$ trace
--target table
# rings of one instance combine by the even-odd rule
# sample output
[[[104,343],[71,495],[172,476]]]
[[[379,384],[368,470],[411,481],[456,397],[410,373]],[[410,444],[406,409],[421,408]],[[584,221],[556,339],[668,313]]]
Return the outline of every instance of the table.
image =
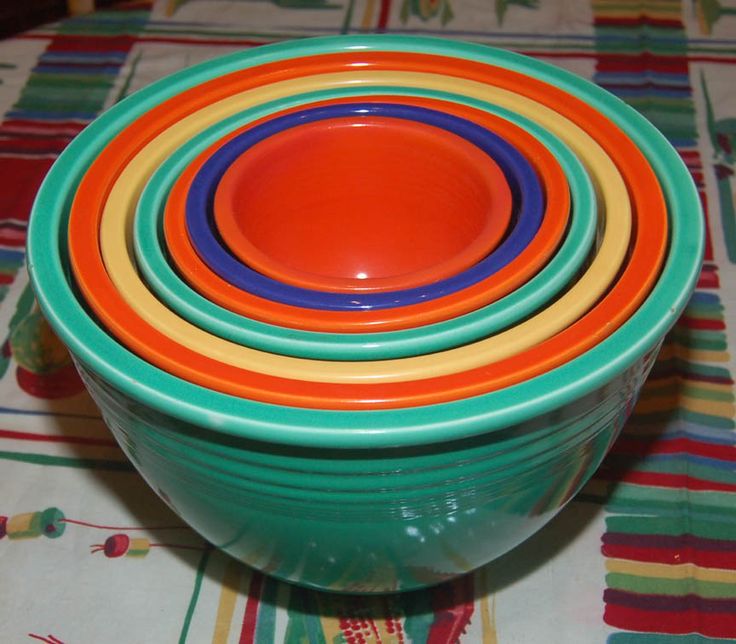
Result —
[[[121,3],[0,41],[0,342],[0,641],[53,643],[140,642],[447,642],[660,644],[664,642],[710,643],[736,638],[736,464],[732,346],[736,324],[736,213],[734,206],[736,155],[736,7],[719,0],[567,0],[555,4],[528,0],[159,0]],[[620,96],[662,129],[692,171],[706,210],[708,236],[706,258],[696,293],[663,348],[633,416],[594,479],[546,528],[508,555],[457,581],[422,592],[378,598],[335,596],[295,588],[253,572],[210,547],[186,527],[142,481],[112,439],[33,300],[24,266],[25,232],[33,196],[53,160],[83,126],[116,101],[157,78],[210,57],[272,41],[309,35],[385,31],[429,34],[493,44],[533,55],[581,74]]]

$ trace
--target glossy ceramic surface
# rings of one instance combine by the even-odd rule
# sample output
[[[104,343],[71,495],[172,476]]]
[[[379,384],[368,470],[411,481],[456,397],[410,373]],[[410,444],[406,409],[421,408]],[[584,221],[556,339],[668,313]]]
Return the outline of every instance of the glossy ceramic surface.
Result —
[[[189,287],[170,266],[164,253],[161,221],[165,202],[173,182],[210,140],[217,140],[240,121],[237,116],[227,120],[194,137],[162,164],[152,177],[142,194],[136,215],[134,238],[137,264],[150,287],[163,302],[194,324],[219,336],[248,346],[286,355],[321,359],[354,360],[384,359],[424,354],[457,346],[494,333],[527,316],[553,297],[577,274],[592,245],[597,219],[597,204],[591,181],[579,160],[560,139],[521,116],[488,103],[428,90],[402,90],[402,96],[374,95],[372,87],[305,94],[299,99],[305,102],[344,98],[358,93],[367,100],[409,102],[418,96],[460,102],[498,115],[520,126],[541,142],[559,161],[569,181],[572,200],[571,222],[561,248],[532,280],[501,299],[474,312],[442,322],[394,332],[328,334],[291,329],[263,323],[233,312],[210,301]],[[444,103],[427,103],[437,109],[445,109]]]
[[[389,291],[394,306],[398,291],[429,285],[463,271],[487,256],[504,236],[511,220],[512,193],[501,167],[475,143],[449,131],[411,118],[418,108],[402,106],[402,117],[374,115],[376,104],[356,104],[348,112],[305,123],[306,112],[281,117],[233,139],[213,154],[191,184],[187,212],[188,227],[193,245],[213,269],[219,256],[229,251],[254,272],[303,289],[345,293],[345,300],[359,292]],[[494,136],[486,135],[481,139],[493,151]],[[540,221],[543,206],[540,188]],[[442,119],[459,120],[443,114]],[[250,289],[251,279],[243,282]]]
[[[449,120],[450,115],[410,105],[410,113],[429,121],[443,124],[482,144],[487,137],[492,137],[492,144],[484,147],[486,152],[494,154],[506,173],[518,206],[515,212],[515,225],[499,247],[480,262],[461,273],[426,287],[388,293],[362,293],[349,296],[296,289],[262,277],[256,282],[257,275],[247,274],[236,289],[197,257],[184,221],[190,185],[209,157],[207,152],[197,158],[173,186],[165,214],[164,230],[168,252],[184,277],[206,296],[246,315],[266,322],[288,320],[287,326],[316,331],[353,331],[401,329],[447,319],[497,299],[522,284],[541,267],[560,241],[569,215],[569,192],[562,169],[554,158],[536,141],[510,124],[487,115],[476,125],[467,123],[467,119]],[[173,127],[185,126],[177,135],[183,143],[206,125],[212,109],[208,107],[192,115],[192,123],[178,123]],[[220,255],[221,274],[236,275],[243,265]],[[310,78],[294,80],[296,91],[299,85],[309,89],[316,85]],[[519,151],[522,145],[536,161],[532,167]],[[268,299],[251,292],[256,285],[269,294]],[[328,310],[329,303],[349,308],[345,310]],[[325,105],[324,109],[350,109],[341,105]],[[292,297],[290,304],[277,301],[288,294]],[[261,114],[271,109],[270,105],[256,107]],[[403,106],[394,104],[386,109],[402,111]],[[491,128],[509,143],[488,132]],[[206,208],[201,200],[195,208]],[[293,99],[285,95],[286,102],[293,104]],[[540,180],[547,195],[546,205]],[[285,110],[287,117],[296,108]]]
[[[609,94],[574,75],[509,52],[445,41],[383,37],[351,37],[350,47],[361,45],[361,54],[376,48],[448,53],[471,65],[497,65],[553,82],[562,91],[572,92],[623,128],[646,157],[645,173],[656,171],[671,209],[672,232],[667,263],[651,294],[622,327],[571,362],[514,387],[452,403],[408,409],[343,412],[279,408],[229,396],[184,381],[138,358],[111,338],[80,305],[71,286],[66,254],[62,252],[70,209],[69,194],[85,176],[90,163],[110,145],[113,134],[130,121],[181,90],[237,68],[263,64],[294,54],[324,53],[344,48],[344,40],[331,38],[252,50],[244,62],[240,56],[190,69],[146,90],[110,109],[73,140],[42,185],[30,225],[29,267],[37,295],[50,322],[86,366],[130,396],[137,404],[205,428],[206,433],[293,445],[352,448],[426,444],[489,433],[567,408],[622,375],[654,349],[684,307],[698,275],[703,246],[703,225],[698,196],[686,169],[670,145],[645,119]],[[557,93],[547,86],[548,96]]]
[[[85,380],[126,453],[169,504],[212,543],[253,566],[288,581],[343,592],[383,592],[410,589],[448,580],[499,556],[541,527],[568,501],[596,469],[622,425],[652,358],[601,388],[564,414],[542,417],[466,441],[448,441],[432,446],[355,450],[277,447],[240,438],[217,436],[156,411],[146,410],[88,371]],[[463,558],[456,556],[456,544],[463,543]]]
[[[121,243],[132,226],[127,222],[135,212],[129,205],[141,180],[135,173],[144,173],[151,156],[167,148],[167,137],[176,129],[187,130],[179,122],[148,144],[149,155],[141,153],[129,163],[117,178],[105,205],[100,225],[100,243],[108,272],[118,291],[143,318],[126,317],[124,341],[139,351],[143,349],[156,363],[177,362],[174,373],[185,373],[198,382],[212,377],[211,369],[206,375],[192,367],[205,356],[239,368],[239,374],[227,391],[241,393],[264,401],[297,404],[310,397],[313,406],[328,407],[345,404],[339,401],[376,400],[372,391],[380,383],[413,383],[412,390],[423,390],[426,382],[432,385],[430,396],[451,396],[441,385],[439,378],[446,374],[456,374],[510,357],[561,330],[593,304],[615,275],[626,253],[630,228],[630,209],[624,185],[611,160],[590,136],[569,121],[540,104],[537,108],[537,120],[546,116],[553,131],[571,130],[579,133],[577,143],[585,142],[586,158],[604,170],[594,176],[599,179],[609,167],[609,181],[600,184],[607,221],[599,251],[586,272],[563,297],[530,319],[496,336],[441,353],[379,362],[346,362],[309,361],[268,354],[230,343],[190,325],[158,302],[137,275],[126,244]],[[83,273],[95,266],[97,248],[75,244],[72,236],[72,254],[77,250],[75,267]],[[108,322],[123,319],[124,310],[110,307],[112,293],[103,288],[86,295],[94,297],[107,293],[104,302],[97,302],[96,309]],[[190,352],[162,350],[159,345],[145,340],[147,330],[143,320]],[[356,386],[353,391],[332,387],[310,388],[308,395],[297,383],[298,379],[326,383],[365,383],[365,395]],[[484,95],[498,95],[497,101],[514,102],[514,96],[496,87],[483,85]],[[486,119],[489,115],[457,105],[454,110],[464,113],[470,111],[475,119]],[[179,207],[176,184],[169,198],[168,207]],[[256,373],[283,378],[281,382],[257,379]],[[78,210],[83,220],[95,212],[91,204],[89,208]],[[232,104],[243,107],[247,98],[236,95]],[[175,253],[174,236],[167,232],[170,252]],[[345,83],[356,83],[360,75],[348,74]],[[184,184],[188,171],[196,172],[194,164],[179,178]],[[625,315],[628,308],[622,307],[612,317]],[[390,387],[380,396],[390,398],[394,392]],[[523,102],[516,100],[517,110],[528,109]],[[230,377],[220,368],[220,381]],[[548,199],[549,208],[559,204],[556,200]],[[80,188],[76,201],[87,194]],[[316,77],[311,81],[319,85],[323,79]],[[187,230],[181,230],[179,237],[185,239]],[[225,109],[218,106],[209,108],[216,111]],[[612,320],[607,318],[607,328],[611,328]],[[194,265],[191,260],[178,265]],[[591,342],[590,335],[580,341]],[[443,81],[438,76],[435,82],[441,85]]]
[[[369,103],[323,105],[279,116],[242,133],[225,143],[226,154],[221,161],[217,153],[194,161],[199,170],[190,183],[181,179],[177,186],[177,196],[186,192],[186,212],[178,208],[169,208],[166,215],[174,220],[164,230],[182,230],[180,216],[186,219],[187,241],[218,276],[248,293],[293,306],[341,311],[367,311],[423,304],[452,294],[455,302],[464,302],[462,290],[483,281],[491,293],[494,275],[523,253],[540,230],[543,215],[551,219],[543,229],[543,235],[568,215],[561,208],[570,201],[563,173],[548,153],[548,164],[538,163],[540,177],[521,152],[499,135],[465,119],[443,112],[410,105]],[[264,139],[292,123],[319,123],[332,117],[357,115],[366,111],[370,114],[430,125],[477,146],[475,157],[462,164],[459,159],[445,159],[443,174],[422,180],[418,163],[410,164],[408,159],[418,153],[426,157],[430,151],[406,144],[404,156],[395,151],[387,153],[403,166],[403,182],[395,186],[397,199],[406,201],[405,210],[414,210],[417,227],[426,214],[421,205],[432,194],[422,184],[435,184],[438,193],[445,193],[447,202],[434,195],[431,200],[444,211],[450,210],[452,201],[459,201],[450,187],[466,183],[495,158],[503,171],[492,183],[500,184],[508,179],[507,191],[501,196],[510,219],[512,194],[516,202],[514,224],[500,246],[463,271],[427,285],[397,291],[336,293],[299,288],[262,275],[232,257],[218,241],[214,229],[201,214],[212,212],[212,192],[207,189],[209,175],[236,158],[243,142]],[[344,201],[339,210],[358,214],[361,208],[372,209],[368,200],[361,207],[360,186],[350,187],[350,181],[335,170],[337,159],[330,159],[325,166],[314,163],[310,166],[325,174],[332,166],[336,185],[321,180],[319,194],[328,196],[344,190]],[[185,256],[180,248],[183,235],[169,235],[166,240],[180,271],[194,285],[206,291],[201,265],[179,261]],[[405,232],[393,235],[397,248],[386,253],[401,255],[400,245],[410,245],[411,222]],[[367,245],[380,246],[389,236],[385,230],[374,235],[367,231],[362,235]],[[335,261],[345,264],[360,260],[358,249],[347,244],[345,257]],[[389,219],[401,219],[391,213],[391,196],[387,191],[383,205]],[[560,199],[560,208],[545,208],[545,194]],[[373,137],[365,139],[365,147],[379,153],[379,140]],[[320,248],[316,241],[297,233],[296,242]],[[385,182],[400,181],[402,173],[397,170],[385,175]],[[548,236],[549,245],[540,245],[540,254],[549,254],[555,236]],[[384,314],[387,320],[406,319],[406,312]],[[358,145],[351,145],[340,152],[346,156],[360,152]],[[303,312],[304,325],[309,325],[310,312]],[[437,156],[431,157],[434,169],[441,163]],[[380,164],[389,171],[390,163],[378,161],[374,173]],[[504,136],[509,128],[504,124],[497,124]],[[528,272],[522,269],[517,278],[526,279]],[[488,204],[493,189],[487,184]],[[537,152],[541,147],[537,142],[530,152]],[[514,288],[508,279],[504,288]],[[504,230],[508,219],[504,218],[501,223]],[[476,168],[467,170],[471,160]],[[454,246],[451,240],[447,248],[452,251]],[[357,200],[351,211],[350,200]],[[528,257],[533,264],[538,258]],[[349,166],[346,158],[341,165]],[[553,167],[558,172],[546,172]]]
[[[522,541],[554,514],[592,473],[626,418],[662,338],[685,306],[699,273],[704,234],[698,194],[677,154],[646,120],[602,90],[570,74],[511,53],[442,40],[381,36],[303,41],[256,49],[190,69],[111,108],[74,139],[49,173],[39,194],[29,226],[29,268],[36,293],[49,321],[74,352],[90,390],[126,452],[151,485],[195,528],[216,544],[254,566],[300,583],[335,590],[376,590],[417,587],[445,579],[487,562]],[[185,382],[145,362],[112,339],[81,306],[72,287],[64,244],[71,196],[92,160],[101,153],[116,130],[177,92],[241,66],[248,67],[292,56],[344,50],[361,53],[377,48],[444,53],[541,77],[580,97],[620,125],[646,155],[665,192],[672,222],[668,261],[650,294],[620,328],[566,365],[510,388],[448,404],[367,413],[279,408],[229,396]],[[505,442],[538,437],[551,428],[558,438],[546,451],[547,463],[525,451],[535,468],[530,474],[516,468],[513,487],[505,486],[493,461]],[[462,539],[465,564],[459,564],[450,546]],[[376,577],[361,575],[359,571],[375,571]],[[338,478],[342,486],[323,485]]]
[[[424,303],[459,291],[493,275],[525,250],[538,231],[545,211],[544,190],[534,169],[520,152],[496,134],[465,120],[441,112],[408,105],[356,104],[330,105],[290,113],[267,121],[238,135],[224,144],[225,154],[220,158],[218,150],[205,159],[190,183],[182,180],[177,187],[186,193],[186,209],[168,209],[168,216],[186,219],[187,242],[219,277],[250,294],[298,307],[344,311],[367,311]],[[210,175],[217,177],[238,155],[243,146],[255,141],[267,142],[273,134],[298,123],[320,124],[334,117],[354,118],[365,111],[372,115],[432,126],[436,133],[451,134],[465,144],[464,151],[476,146],[472,159],[446,159],[442,163],[437,156],[430,156],[433,168],[444,162],[443,176],[421,178],[421,169],[408,161],[414,154],[431,155],[431,151],[407,145],[404,154],[380,152],[380,136],[365,140],[365,146],[375,154],[391,156],[404,168],[403,174],[397,170],[384,176],[384,182],[404,180],[395,186],[396,199],[406,202],[402,209],[414,211],[417,223],[394,235],[395,250],[388,241],[386,255],[412,255],[400,249],[401,244],[410,245],[410,232],[427,213],[428,206],[421,206],[432,192],[416,185],[434,184],[439,193],[445,193],[446,202],[434,195],[435,207],[448,212],[454,199],[450,185],[458,186],[476,176],[478,189],[482,184],[479,173],[496,158],[504,172],[496,166],[492,183],[503,185],[508,178],[502,198],[504,208],[509,207],[496,233],[503,233],[510,217],[512,189],[519,205],[515,212],[515,224],[501,246],[465,270],[433,283],[400,291],[339,293],[300,288],[263,275],[234,258],[218,240],[214,227],[208,223],[213,204]],[[338,210],[359,216],[361,208],[365,208],[364,218],[369,229],[371,202],[367,199],[360,205],[360,185],[350,187],[351,180],[334,169],[336,164],[349,168],[348,160],[331,159],[327,166],[311,162],[310,169],[325,175],[332,168],[334,183],[320,179],[319,204],[312,212],[324,212],[324,200],[337,194],[345,194]],[[381,240],[389,237],[386,230],[372,234],[366,230],[362,235],[365,243],[364,251],[344,242],[345,254],[334,252],[335,263],[346,265],[358,261],[370,246],[381,247]],[[181,262],[182,253],[179,249],[183,237],[176,235],[166,239],[181,273],[194,285],[203,290],[201,266]],[[293,235],[294,244],[312,246],[323,255],[330,253],[310,238],[312,234],[320,237],[320,224],[315,224],[313,233]],[[387,192],[384,203],[387,219],[401,220],[391,213],[391,197]],[[549,185],[550,196],[565,193],[566,186]],[[485,210],[489,209],[493,188],[486,182]],[[346,156],[359,152],[360,148],[354,143],[341,151]],[[542,178],[548,181],[565,181],[560,173]],[[377,165],[390,169],[387,161],[378,161],[372,172],[378,177]],[[343,227],[337,215],[331,218],[339,229]],[[455,247],[449,234],[448,250],[454,251]],[[367,183],[357,175],[351,182]],[[169,227],[181,230],[181,221]],[[454,227],[443,214],[445,226]],[[466,204],[469,219],[473,209]],[[268,185],[278,187],[272,177]],[[496,234],[491,241],[496,242],[502,234]],[[348,202],[357,200],[352,210]],[[281,240],[290,237],[282,231]],[[292,207],[283,202],[282,210]],[[466,166],[472,162],[475,168],[471,170]],[[301,165],[297,172],[307,172]],[[250,192],[259,190],[249,185]],[[552,209],[550,217],[559,212]],[[266,226],[259,221],[258,229]]]

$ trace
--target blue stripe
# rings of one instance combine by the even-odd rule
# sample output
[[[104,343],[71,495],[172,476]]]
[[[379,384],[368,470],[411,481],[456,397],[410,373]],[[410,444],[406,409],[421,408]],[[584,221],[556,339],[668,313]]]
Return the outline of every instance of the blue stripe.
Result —
[[[691,301],[696,302],[714,304],[722,305],[720,297],[716,294],[708,292],[702,291],[695,291],[691,297]]]
[[[72,58],[85,59],[108,59],[125,60],[127,56],[127,52],[95,52],[73,51],[68,52],[60,51],[49,51],[42,54],[40,58],[42,60],[49,58],[56,59]]]
[[[661,463],[674,462],[681,467],[685,467],[687,463],[703,465],[715,469],[733,472],[736,466],[733,460],[727,461],[714,458],[690,454],[686,451],[682,451],[670,454],[649,454],[642,459],[636,457],[637,462],[659,462]]]
[[[40,65],[33,68],[33,73],[60,74],[81,74],[79,75],[102,74],[116,76],[120,69],[121,65],[109,65],[92,67],[85,65],[54,65],[50,66]]]

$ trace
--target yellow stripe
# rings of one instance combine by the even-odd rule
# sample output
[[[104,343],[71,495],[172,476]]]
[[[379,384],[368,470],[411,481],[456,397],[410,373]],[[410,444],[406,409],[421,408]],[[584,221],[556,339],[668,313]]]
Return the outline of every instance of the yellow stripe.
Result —
[[[691,563],[675,565],[634,562],[620,559],[608,559],[605,566],[609,572],[625,574],[643,577],[666,579],[694,579],[706,582],[736,583],[736,570],[730,570],[701,567]]]
[[[376,642],[386,644],[400,644],[399,634],[395,632],[391,634],[388,630],[387,616],[388,618],[387,605],[384,599],[375,601],[378,606],[375,606],[376,610],[371,611],[376,629],[377,633],[377,637]]]
[[[320,620],[325,642],[331,644],[336,641],[341,641],[337,638],[342,638],[342,632],[339,624],[340,620],[339,615],[340,611],[334,609],[333,598],[329,593],[314,593],[320,608]]]
[[[665,396],[648,398],[641,399],[637,404],[636,409],[636,413],[649,413],[661,411],[670,411],[680,407],[693,412],[714,416],[729,418],[733,418],[736,408],[733,403],[699,399],[681,395],[673,394]]]
[[[730,352],[724,351],[702,350],[691,348],[675,343],[672,343],[667,345],[663,346],[659,354],[659,359],[670,359],[674,357],[678,357],[693,362],[711,362],[724,363],[730,360]]]
[[[373,21],[375,10],[375,0],[367,0],[361,24],[361,30],[368,30],[372,29],[373,25]]]
[[[441,541],[440,546],[443,552],[453,564],[459,568],[463,572],[469,572],[475,567],[446,541]]]
[[[496,600],[495,593],[488,593],[480,598],[481,617],[482,629],[482,644],[498,644],[497,632],[495,622],[495,606]],[[483,567],[478,573],[483,582],[482,587],[486,589],[490,587],[487,581],[488,572],[487,567]]]
[[[235,607],[239,589],[242,581],[241,577],[245,567],[240,563],[234,560],[229,559],[226,566],[223,576],[216,618],[215,626],[212,639],[212,644],[226,644],[230,631]]]

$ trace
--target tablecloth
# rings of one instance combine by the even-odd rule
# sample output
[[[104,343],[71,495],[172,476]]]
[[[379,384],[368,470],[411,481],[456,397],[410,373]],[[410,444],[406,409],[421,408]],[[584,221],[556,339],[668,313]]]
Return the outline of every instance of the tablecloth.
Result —
[[[736,149],[736,3],[714,0],[160,0],[125,3],[29,31],[0,43],[0,517],[0,641],[61,643],[274,642],[426,642],[660,644],[664,642],[703,644],[736,639],[736,436],[734,432],[734,364],[729,350],[736,331],[736,214],[734,208]],[[24,266],[25,235],[33,197],[50,165],[76,133],[110,105],[157,78],[216,55],[269,42],[312,35],[387,31],[436,35],[496,45],[535,56],[588,77],[638,109],[668,137],[690,169],[706,210],[707,253],[695,296],[665,343],[631,420],[592,480],[548,526],[505,557],[453,582],[419,592],[377,597],[340,596],[301,589],[263,576],[217,551],[186,527],[144,483],[114,442],[34,301]]]

